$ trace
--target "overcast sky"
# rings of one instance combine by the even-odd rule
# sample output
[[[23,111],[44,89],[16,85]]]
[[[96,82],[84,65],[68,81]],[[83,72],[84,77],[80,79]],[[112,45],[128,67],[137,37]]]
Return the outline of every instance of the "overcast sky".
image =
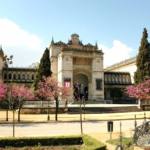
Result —
[[[8,56],[12,54],[14,55],[13,66],[28,66],[35,62],[39,61],[45,48],[49,46],[52,36],[53,36],[55,42],[60,40],[66,42],[67,42],[70,37],[71,33],[76,33],[80,35],[80,40],[85,44],[89,43],[94,44],[98,41],[99,49],[103,49],[104,55],[104,65],[107,66],[128,58],[135,56],[137,52],[140,42],[143,30],[145,26],[150,34],[150,12],[149,14],[150,1],[148,0],[87,0],[0,0],[0,42],[5,52]]]

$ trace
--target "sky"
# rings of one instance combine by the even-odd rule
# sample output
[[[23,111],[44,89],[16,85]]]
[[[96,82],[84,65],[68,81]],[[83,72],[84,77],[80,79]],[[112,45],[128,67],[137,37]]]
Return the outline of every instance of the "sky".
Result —
[[[145,26],[150,34],[150,15],[149,11],[150,1],[148,0],[105,0],[4,0],[0,0],[0,43],[4,51],[7,56],[13,55],[13,66],[22,67],[27,67],[34,63],[39,61],[46,47],[48,47],[53,36],[55,42],[59,41],[68,42],[72,33],[76,33],[80,35],[80,40],[85,44],[89,43],[93,44],[98,43],[99,49],[102,49],[104,53],[104,65],[105,67],[121,61],[128,58],[136,56],[142,35],[143,29]]]

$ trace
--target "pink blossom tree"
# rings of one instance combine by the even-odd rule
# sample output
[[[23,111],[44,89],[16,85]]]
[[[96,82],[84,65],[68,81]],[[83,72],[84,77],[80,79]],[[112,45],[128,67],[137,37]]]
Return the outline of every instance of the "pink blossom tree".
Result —
[[[29,100],[34,99],[34,96],[32,90],[28,88],[23,85],[14,85],[16,84],[12,85],[7,85],[3,83],[0,83],[0,102],[3,101],[3,102],[7,101],[8,107],[8,109],[12,109],[13,111],[13,138],[15,135],[15,110],[18,109],[19,109],[18,114],[18,121],[20,121],[20,111],[23,105],[25,100]]]
[[[12,109],[18,109],[18,120],[20,123],[20,112],[23,106],[25,101],[30,100],[34,100],[34,95],[32,89],[25,86],[26,85],[20,85],[14,84],[12,85],[10,91],[11,89],[11,105]]]
[[[39,97],[43,98],[47,100],[55,100],[55,119],[57,122],[58,118],[58,114],[59,104],[59,99],[62,100],[66,99],[69,95],[69,90],[70,92],[69,88],[66,88],[64,87],[60,84],[53,78],[51,77],[47,77],[49,78],[42,78],[44,79],[40,82],[39,82],[38,86],[38,90],[36,92],[38,93]]]
[[[9,106],[8,93],[8,86],[4,83],[1,81],[0,82],[0,104],[1,108],[7,109],[6,110],[6,121],[8,121],[8,114]]]
[[[143,82],[136,85],[128,86],[126,89],[126,93],[131,97],[133,97],[139,100],[139,104],[141,100],[142,101],[146,101],[150,100],[150,79],[146,80]]]
[[[5,99],[6,97],[7,91],[7,87],[4,83],[0,82],[0,101]]]

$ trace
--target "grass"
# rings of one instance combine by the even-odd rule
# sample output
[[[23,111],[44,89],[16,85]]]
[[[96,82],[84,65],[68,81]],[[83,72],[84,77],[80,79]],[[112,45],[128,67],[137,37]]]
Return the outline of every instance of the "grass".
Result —
[[[133,150],[133,142],[132,138],[128,138],[124,137],[122,139],[122,144],[125,149],[126,150]],[[109,143],[113,145],[120,145],[120,139],[111,139],[113,140],[108,140],[107,143]]]
[[[83,137],[83,141],[84,143],[82,147],[82,150],[105,150],[106,148],[106,146],[102,143],[91,137],[87,135],[84,135]]]
[[[19,148],[13,147],[5,147],[5,150],[106,150],[106,146],[102,143],[93,138],[89,137],[91,136],[84,135],[83,138],[83,142],[85,142],[81,145],[66,145],[50,146],[40,146],[42,145],[33,146],[31,147],[32,146],[18,147]],[[67,136],[67,138],[71,137],[70,138],[76,137],[77,136]],[[57,140],[57,138],[59,139],[64,137],[62,137],[58,136],[60,137],[55,137]],[[11,138],[9,139],[11,140],[13,139]],[[1,147],[0,150],[2,150]],[[20,138],[15,138],[18,139]],[[79,137],[78,135],[77,137]],[[64,138],[66,138],[65,136]],[[6,138],[8,139],[10,138]]]

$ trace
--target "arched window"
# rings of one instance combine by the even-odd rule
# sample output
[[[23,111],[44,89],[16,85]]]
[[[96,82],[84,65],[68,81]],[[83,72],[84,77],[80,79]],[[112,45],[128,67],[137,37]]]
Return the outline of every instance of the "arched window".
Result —
[[[29,74],[27,74],[27,78],[25,79],[30,80],[30,78]]]
[[[34,80],[34,75],[32,73],[32,80]]]
[[[22,79],[25,80],[25,74],[22,74]]]
[[[4,79],[7,79],[7,73],[4,74]]]
[[[18,74],[18,80],[20,80],[20,74]]]
[[[10,72],[8,76],[9,80],[13,79],[12,78],[12,74]]]
[[[13,74],[13,79],[16,80],[16,74]]]

